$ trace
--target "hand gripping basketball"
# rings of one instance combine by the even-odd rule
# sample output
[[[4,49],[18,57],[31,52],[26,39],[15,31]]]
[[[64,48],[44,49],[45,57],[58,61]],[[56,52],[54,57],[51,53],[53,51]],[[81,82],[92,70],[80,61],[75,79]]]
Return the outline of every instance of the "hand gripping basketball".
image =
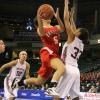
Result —
[[[54,15],[54,10],[52,6],[48,4],[45,4],[41,5],[38,9],[38,13],[41,19],[45,19],[46,20],[51,19]]]

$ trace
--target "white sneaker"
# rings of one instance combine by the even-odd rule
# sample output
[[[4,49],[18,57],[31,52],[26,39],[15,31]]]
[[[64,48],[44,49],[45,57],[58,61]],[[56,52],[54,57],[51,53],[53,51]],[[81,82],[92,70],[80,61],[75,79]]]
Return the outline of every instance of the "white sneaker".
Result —
[[[54,96],[55,97],[59,97],[59,94],[56,92],[54,87],[52,88],[48,88],[45,93],[47,95]]]

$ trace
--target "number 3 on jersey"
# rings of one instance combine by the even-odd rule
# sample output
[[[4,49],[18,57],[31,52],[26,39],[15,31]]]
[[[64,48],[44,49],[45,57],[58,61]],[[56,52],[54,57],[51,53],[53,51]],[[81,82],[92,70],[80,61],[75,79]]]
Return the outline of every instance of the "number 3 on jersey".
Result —
[[[75,51],[72,55],[71,53],[71,57],[75,58],[73,59],[78,59],[80,55],[81,53],[83,52],[78,49],[80,48],[74,47],[74,51]],[[79,53],[80,53],[80,54],[79,54]]]

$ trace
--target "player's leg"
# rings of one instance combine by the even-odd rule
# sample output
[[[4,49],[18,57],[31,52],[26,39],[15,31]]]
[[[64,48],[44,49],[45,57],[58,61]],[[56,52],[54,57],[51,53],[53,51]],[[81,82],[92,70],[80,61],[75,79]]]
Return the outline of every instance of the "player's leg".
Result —
[[[2,97],[0,95],[0,100],[2,100]]]
[[[44,83],[45,83],[46,79],[38,75],[38,77],[37,78],[31,77],[33,78],[26,79],[24,80],[24,84],[31,84],[36,85],[40,85]]]
[[[8,78],[7,76],[4,80],[4,96],[6,99],[7,100],[15,100],[15,97],[13,92],[11,88],[11,81],[8,80]],[[17,93],[16,92],[16,94],[17,94]]]
[[[68,95],[69,97],[69,93],[75,80],[75,73],[72,67],[73,66],[66,65],[65,68],[65,72],[63,76],[61,78],[56,88],[57,93],[59,93],[59,96],[63,98],[67,98]]]
[[[72,99],[73,100],[79,100],[80,87],[80,73],[78,68],[77,68],[74,70],[76,74],[76,78],[74,83],[71,89],[70,95]]]
[[[52,78],[50,83],[49,86],[49,87],[46,91],[47,95],[51,95],[55,97],[53,98],[58,98],[56,99],[60,98],[58,93],[57,93],[55,88],[57,85],[59,80],[64,73],[64,65],[62,61],[58,58],[54,58],[50,59],[50,66],[53,67],[51,68],[55,70],[55,71]]]
[[[62,61],[60,61],[62,60],[57,57],[59,56],[54,53],[51,54],[52,51],[53,53],[53,51],[49,49],[50,50],[46,49],[45,49],[41,51],[40,56],[41,54],[41,59],[43,70],[45,74],[44,76],[47,80],[50,75],[53,69],[55,70],[55,71],[52,78],[51,82],[50,87],[52,87],[56,85],[57,85],[57,83],[62,75],[63,75],[64,71],[64,65]]]
[[[58,82],[60,78],[64,73],[65,70],[63,62],[58,58],[54,58],[50,60],[50,64],[51,66],[55,71],[52,78],[51,83],[54,83],[52,82],[57,83]],[[55,86],[57,85],[55,84],[54,84]],[[52,86],[53,86],[53,85],[52,84]]]
[[[41,53],[40,52],[41,62],[42,64],[39,70],[38,71],[38,77],[37,78],[33,77],[29,78],[30,79],[25,79],[24,82],[24,84],[28,84],[39,85],[43,84],[47,81],[46,80],[45,76],[46,72],[49,72],[45,70],[47,69],[46,68],[47,64],[45,63],[46,61],[46,57],[47,59],[45,52],[45,51]],[[47,75],[48,74],[50,73],[47,73]],[[46,50],[46,52],[47,52],[47,51]]]
[[[10,97],[6,100],[15,100],[15,97]]]

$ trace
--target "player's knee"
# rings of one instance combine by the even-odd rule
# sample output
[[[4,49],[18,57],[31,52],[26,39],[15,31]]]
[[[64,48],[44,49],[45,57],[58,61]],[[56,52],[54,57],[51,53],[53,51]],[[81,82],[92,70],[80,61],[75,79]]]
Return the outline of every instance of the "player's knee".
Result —
[[[61,68],[62,74],[64,74],[65,70],[64,68],[65,67]]]
[[[66,66],[62,63],[60,64],[59,65],[58,69],[62,71],[63,74],[65,71],[65,67],[63,66]]]

